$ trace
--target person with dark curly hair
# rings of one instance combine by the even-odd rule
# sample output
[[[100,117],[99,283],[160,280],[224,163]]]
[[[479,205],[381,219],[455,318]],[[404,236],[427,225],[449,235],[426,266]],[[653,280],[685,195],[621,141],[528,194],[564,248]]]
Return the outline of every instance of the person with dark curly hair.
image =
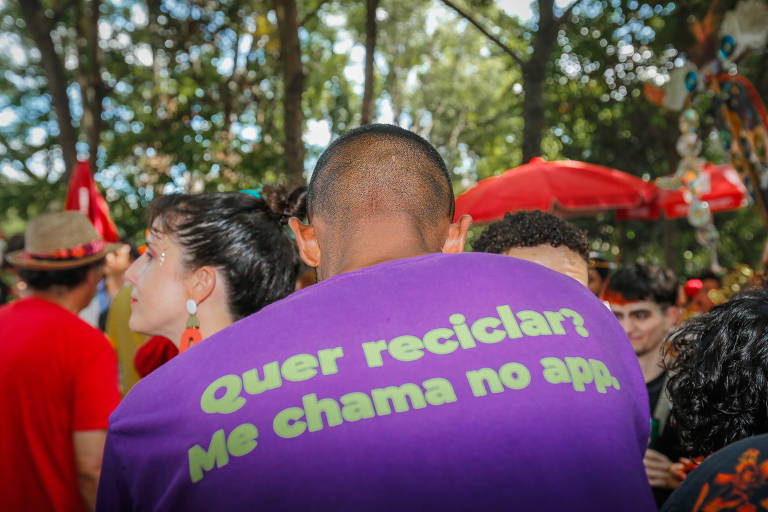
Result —
[[[726,303],[715,307],[708,313],[693,318],[672,332],[668,340],[670,353],[676,356],[667,360],[667,368],[671,375],[667,387],[674,406],[671,413],[671,420],[678,433],[685,451],[689,456],[707,456],[729,444],[747,437],[768,432],[768,290],[753,290],[737,296]]]
[[[668,470],[681,454],[674,432],[666,427],[671,405],[663,390],[669,376],[664,370],[662,348],[665,337],[680,318],[680,310],[676,307],[677,295],[677,282],[675,274],[670,270],[659,266],[636,263],[619,269],[607,280],[600,298],[606,301],[627,335],[643,372],[649,399],[651,420],[653,428],[651,442],[644,459],[647,476],[659,506],[680,482]]]
[[[554,215],[538,211],[520,211],[513,214],[507,213],[503,219],[488,226],[472,244],[474,251],[507,255],[537,263],[573,278],[585,286],[588,282],[589,243],[585,232],[573,224],[563,220]]]

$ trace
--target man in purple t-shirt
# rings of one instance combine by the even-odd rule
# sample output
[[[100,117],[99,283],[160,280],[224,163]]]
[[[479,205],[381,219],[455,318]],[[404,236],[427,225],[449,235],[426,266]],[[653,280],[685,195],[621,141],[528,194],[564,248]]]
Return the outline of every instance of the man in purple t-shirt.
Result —
[[[373,125],[350,132],[333,143],[318,161],[308,192],[310,225],[291,221],[303,259],[317,270],[321,282],[261,310],[185,352],[137,384],[111,418],[99,495],[98,510],[488,510],[653,510],[654,505],[641,463],[649,431],[647,396],[635,355],[614,316],[581,284],[541,266],[514,258],[485,254],[433,254],[462,252],[469,218],[452,223],[453,199],[449,175],[441,158],[425,140],[397,127]]]

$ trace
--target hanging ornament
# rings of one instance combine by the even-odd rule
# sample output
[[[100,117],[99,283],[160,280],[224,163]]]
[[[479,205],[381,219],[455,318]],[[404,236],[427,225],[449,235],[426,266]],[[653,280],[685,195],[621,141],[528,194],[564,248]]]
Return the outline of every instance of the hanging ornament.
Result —
[[[705,163],[703,160],[694,155],[690,155],[684,157],[679,161],[675,175],[676,178],[680,180],[684,185],[697,178]]]
[[[688,186],[694,196],[700,197],[711,192],[711,175],[705,172],[701,172],[696,179],[690,182]]]
[[[720,54],[721,58],[728,58],[734,59],[748,49],[759,49],[765,46],[768,39],[768,4],[763,0],[741,0],[735,8],[726,13],[720,26],[719,33],[721,37]],[[721,55],[729,49],[730,53],[725,57]]]
[[[734,38],[730,35],[725,35],[721,40],[719,50],[719,55],[720,59],[724,60],[731,56],[734,53],[736,44]]]
[[[694,157],[701,152],[702,145],[695,132],[688,132],[680,136],[676,144],[676,150],[681,157]]]
[[[695,198],[691,201],[687,217],[690,224],[695,227],[698,228],[702,227],[711,221],[711,215],[709,203]]]
[[[696,90],[698,83],[698,74],[694,71],[688,71],[685,76],[685,86],[688,92],[692,92]]]
[[[692,80],[695,80],[694,90],[698,83],[698,77],[697,75],[698,69],[692,62],[686,62],[683,66],[675,68],[669,72],[669,81],[663,87],[663,96],[661,100],[662,106],[672,111],[679,111],[686,107],[686,101],[689,96],[691,91],[688,89],[687,80],[688,75],[692,74]]]
[[[699,125],[699,114],[693,109],[689,108],[684,110],[678,119],[680,132],[684,134],[688,133],[695,132]]]
[[[709,223],[696,230],[696,238],[698,242],[702,245],[706,247],[714,247],[719,239],[719,233],[715,226],[711,223]]]
[[[668,190],[675,190],[679,189],[682,185],[682,181],[676,176],[666,176],[656,179],[657,186],[663,189]]]

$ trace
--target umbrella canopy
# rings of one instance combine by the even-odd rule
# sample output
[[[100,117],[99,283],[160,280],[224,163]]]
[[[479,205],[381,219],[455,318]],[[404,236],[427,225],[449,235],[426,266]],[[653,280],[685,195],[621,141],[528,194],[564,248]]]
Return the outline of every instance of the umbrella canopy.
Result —
[[[521,210],[539,210],[559,213],[567,216],[586,215],[601,211],[638,206],[651,200],[655,192],[655,186],[627,173],[602,166],[571,160],[549,162],[537,157],[526,164],[507,171],[501,175],[485,179],[456,198],[456,219],[464,214],[470,214],[475,222],[489,222],[502,218],[506,212]]]
[[[117,229],[110,217],[108,205],[97,187],[87,161],[77,161],[69,183],[65,206],[65,210],[73,210],[80,211],[87,215],[97,232],[108,242],[116,242],[118,238]]]
[[[704,167],[702,173],[704,179],[709,181],[709,191],[702,194],[699,199],[708,202],[711,212],[721,212],[740,208],[749,204],[749,195],[736,170],[730,164],[718,165],[707,163]],[[673,190],[660,189],[652,202],[634,208],[617,211],[618,220],[634,219],[645,220],[653,220],[658,219],[662,210],[667,218],[676,218],[685,217],[688,213],[690,205],[685,196],[683,189]]]

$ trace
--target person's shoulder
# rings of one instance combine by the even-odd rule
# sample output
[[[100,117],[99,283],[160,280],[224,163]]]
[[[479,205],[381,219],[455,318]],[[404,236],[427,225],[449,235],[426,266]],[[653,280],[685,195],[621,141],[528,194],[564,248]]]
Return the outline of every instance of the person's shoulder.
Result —
[[[548,279],[563,283],[572,283],[584,288],[571,278],[536,263],[504,255],[485,253],[469,253],[451,254],[435,253],[416,257],[393,260],[338,275],[307,288],[305,290],[342,287],[350,282],[363,283],[367,281],[390,280],[394,277],[402,277],[414,276],[423,281],[437,280],[445,282],[466,280],[470,276],[486,277],[490,279],[510,279],[515,280],[522,276],[529,276],[533,279]],[[299,297],[300,293],[288,297]]]
[[[63,309],[63,313],[59,312],[60,316],[58,320],[64,326],[70,337],[77,340],[77,346],[84,350],[113,350],[110,342],[103,332],[77,316]]]
[[[762,434],[735,442],[712,454],[690,473],[680,486],[675,490],[662,508],[663,512],[689,511],[695,508],[696,504],[703,505],[703,509],[718,498],[716,497],[735,485],[750,484],[743,475],[759,475],[759,485],[752,485],[752,492],[747,496],[745,506],[768,502],[768,485],[764,485],[768,479],[768,434]],[[748,510],[757,510],[753,507]]]
[[[37,297],[32,296],[22,298],[3,306],[0,310],[3,314],[13,315],[17,322],[21,321],[38,322],[43,321],[68,329],[72,326],[81,323],[88,325],[76,315],[56,303]]]
[[[48,309],[55,310],[56,305],[47,301],[32,297],[23,297],[15,300],[1,306],[0,307],[0,313],[7,314],[27,314],[36,311],[42,311]]]

